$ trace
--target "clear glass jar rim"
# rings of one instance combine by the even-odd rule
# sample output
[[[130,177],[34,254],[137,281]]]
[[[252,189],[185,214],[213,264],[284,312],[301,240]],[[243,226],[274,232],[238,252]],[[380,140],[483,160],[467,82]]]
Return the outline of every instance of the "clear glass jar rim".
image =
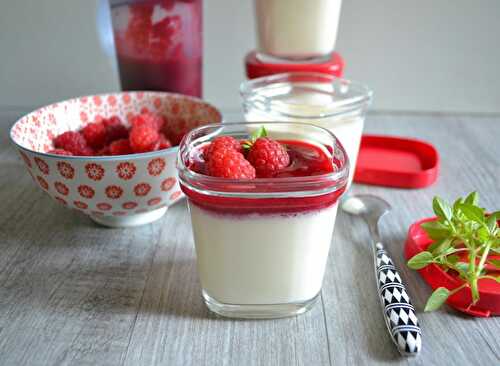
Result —
[[[373,91],[364,84],[351,80],[340,78],[335,76],[317,72],[287,72],[265,76],[245,81],[240,84],[240,94],[243,99],[244,105],[248,108],[255,108],[268,114],[296,118],[311,119],[326,118],[344,114],[359,110],[371,103],[373,96]],[[355,95],[349,97],[342,100],[333,101],[320,107],[323,113],[314,114],[306,113],[292,113],[288,110],[284,111],[272,107],[274,98],[258,94],[258,90],[269,90],[277,85],[302,83],[307,82],[315,83],[315,81],[319,84],[333,83],[336,82],[358,90]],[[306,87],[312,91],[323,94],[333,94],[321,89],[314,89],[314,87]],[[294,105],[293,102],[288,105]],[[282,105],[286,103],[280,102]]]
[[[229,123],[205,125],[190,131],[183,139],[179,147],[177,165],[180,182],[192,190],[202,194],[225,197],[260,198],[303,197],[310,197],[324,195],[341,189],[346,186],[349,173],[349,161],[344,148],[341,143],[332,132],[324,128],[306,123],[290,122],[245,122],[243,123]],[[280,126],[289,125],[314,129],[328,135],[333,139],[334,148],[340,152],[343,158],[339,169],[331,173],[319,175],[300,177],[270,178],[261,178],[240,180],[236,179],[229,179],[209,176],[195,172],[187,167],[184,158],[189,156],[193,143],[198,139],[190,140],[192,136],[204,129],[208,130],[216,128],[257,125],[263,124]],[[240,188],[252,186],[255,189],[239,190],[222,190],[212,189],[223,186],[240,187]],[[293,190],[298,187],[309,188],[311,189]],[[274,190],[266,191],[271,185]],[[203,143],[209,141],[205,139]]]

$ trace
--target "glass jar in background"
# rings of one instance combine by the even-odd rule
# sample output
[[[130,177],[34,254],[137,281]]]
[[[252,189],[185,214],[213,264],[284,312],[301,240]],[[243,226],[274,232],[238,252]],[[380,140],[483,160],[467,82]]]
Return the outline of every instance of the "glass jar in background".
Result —
[[[258,48],[258,57],[266,61],[272,61],[273,57],[279,61],[287,60],[292,61],[311,62],[328,59],[334,50],[336,39],[341,6],[341,0],[254,0]]]
[[[363,128],[366,111],[372,100],[372,91],[365,85],[330,75],[310,72],[291,72],[256,78],[242,83],[240,89],[245,117],[248,122],[265,121],[300,122],[320,126],[333,132],[345,148],[351,164],[349,179],[349,186],[353,179]],[[288,128],[286,123],[283,127],[273,126],[283,131]],[[292,129],[298,127],[292,125]]]
[[[201,97],[202,93],[202,0],[110,0],[112,21],[121,85],[123,90],[145,90],[166,91]]]

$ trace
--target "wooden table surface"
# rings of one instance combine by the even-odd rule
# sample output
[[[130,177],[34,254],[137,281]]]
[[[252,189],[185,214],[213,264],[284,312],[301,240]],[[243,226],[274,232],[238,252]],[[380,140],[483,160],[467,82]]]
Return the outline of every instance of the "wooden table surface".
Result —
[[[408,227],[415,220],[431,215],[431,199],[436,194],[450,200],[474,190],[480,191],[483,205],[489,209],[500,209],[500,116],[475,117],[445,115],[375,114],[367,117],[366,132],[418,137],[434,143],[441,155],[442,163],[439,181],[430,188],[418,190],[391,189],[360,185],[353,185],[352,192],[368,192],[382,196],[393,205],[393,212],[383,220],[381,232],[407,284],[423,328],[423,351],[419,357],[411,359],[400,358],[387,334],[377,297],[367,230],[360,220],[339,213],[320,302],[309,312],[294,318],[254,321],[228,320],[211,315],[202,302],[197,274],[189,217],[184,200],[170,208],[164,218],[152,224],[133,229],[108,229],[97,226],[82,214],[68,210],[53,201],[34,185],[8,141],[7,129],[22,111],[3,109],[0,113],[0,333],[0,365],[333,365],[400,364],[423,365],[500,365],[500,317],[481,319],[462,315],[446,307],[434,313],[421,313],[430,290],[418,275],[404,266],[403,245]]]

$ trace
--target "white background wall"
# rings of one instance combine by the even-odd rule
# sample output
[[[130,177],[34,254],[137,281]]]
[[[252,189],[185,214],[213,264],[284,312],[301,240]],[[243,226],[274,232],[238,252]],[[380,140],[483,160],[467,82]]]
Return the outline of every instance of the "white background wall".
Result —
[[[374,109],[382,110],[477,112],[500,112],[500,0],[426,0],[412,1],[390,0],[344,0],[337,48],[346,60],[346,77],[365,82],[375,90]],[[99,43],[96,19],[97,0],[0,0],[0,106],[39,105],[73,96],[119,89],[113,58],[106,54]],[[251,0],[204,0],[205,4],[205,97],[220,107],[234,109],[239,106],[238,85],[244,78],[243,55],[254,46],[253,8]]]

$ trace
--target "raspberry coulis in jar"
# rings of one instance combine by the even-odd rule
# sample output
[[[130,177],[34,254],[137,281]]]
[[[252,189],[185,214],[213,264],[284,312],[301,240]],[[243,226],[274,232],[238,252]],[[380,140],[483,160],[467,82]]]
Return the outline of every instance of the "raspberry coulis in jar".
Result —
[[[239,192],[238,184],[245,182],[245,192],[252,192],[252,182],[256,182],[260,187],[255,186],[255,193],[278,192],[285,192],[288,185],[293,185],[293,194],[288,197],[258,198],[234,197],[205,194],[198,190],[193,190],[181,183],[181,188],[193,203],[205,209],[221,213],[238,214],[250,214],[254,213],[265,214],[287,214],[318,210],[333,205],[345,189],[345,181],[341,188],[325,194],[310,195],[308,182],[304,182],[304,186],[298,186],[294,178],[317,177],[319,181],[324,176],[334,172],[339,168],[332,157],[328,156],[322,148],[303,141],[293,140],[276,140],[286,147],[291,162],[287,167],[282,169],[272,178],[265,179],[267,185],[261,183],[263,179],[239,181],[235,184],[233,180],[218,179],[217,187],[213,187],[209,184],[203,188],[216,190],[221,188],[225,192]],[[197,173],[206,175],[206,165],[203,155],[203,150],[209,145],[205,145],[193,151],[186,165],[191,170]],[[319,186],[327,191],[338,183],[326,180]],[[299,194],[303,191],[304,195]],[[315,183],[318,188],[318,182]]]
[[[201,97],[202,91],[202,24],[201,16],[202,8],[201,0],[170,0],[166,1],[153,0],[121,5],[113,8],[113,16],[118,18],[125,13],[129,14],[129,21],[124,31],[115,31],[115,40],[121,85],[124,90],[156,90],[180,93],[197,97]]]

